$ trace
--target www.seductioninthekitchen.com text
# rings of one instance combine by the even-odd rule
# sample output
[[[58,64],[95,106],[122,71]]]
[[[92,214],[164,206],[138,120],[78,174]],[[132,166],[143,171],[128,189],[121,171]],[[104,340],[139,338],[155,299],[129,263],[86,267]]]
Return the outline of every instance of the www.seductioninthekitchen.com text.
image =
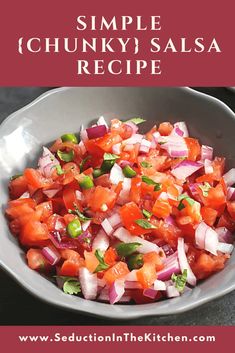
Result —
[[[132,332],[124,332],[120,334],[113,333],[108,335],[93,333],[86,335],[78,334],[74,332],[68,335],[63,334],[56,332],[53,336],[33,335],[19,335],[18,337],[20,342],[36,342],[40,343],[45,342],[81,342],[94,343],[92,342],[100,343],[104,342],[127,343],[141,342],[145,343],[150,342],[150,343],[159,342],[167,343],[172,342],[197,342],[201,343],[206,342],[210,342],[212,343],[216,341],[216,337],[212,335],[174,335],[169,332],[164,335],[157,333],[146,333],[139,335]]]

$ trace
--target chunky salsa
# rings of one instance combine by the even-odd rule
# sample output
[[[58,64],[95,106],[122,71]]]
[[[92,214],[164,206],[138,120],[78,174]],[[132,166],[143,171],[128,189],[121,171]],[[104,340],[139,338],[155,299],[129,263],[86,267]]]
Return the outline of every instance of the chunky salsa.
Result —
[[[25,250],[28,266],[33,270],[42,272],[51,278],[66,294],[82,296],[86,299],[115,303],[133,302],[137,304],[154,302],[164,298],[176,297],[193,288],[198,281],[206,278],[223,269],[233,250],[233,238],[232,233],[235,229],[235,168],[225,174],[225,158],[213,156],[213,147],[202,145],[196,138],[190,137],[185,122],[178,122],[174,124],[165,121],[144,134],[139,132],[139,124],[144,123],[143,119],[137,117],[126,121],[112,120],[109,126],[102,116],[95,125],[81,130],[79,140],[73,132],[62,135],[49,148],[44,147],[36,168],[26,168],[23,173],[12,177],[9,183],[9,192],[10,198],[6,210],[10,230]]]

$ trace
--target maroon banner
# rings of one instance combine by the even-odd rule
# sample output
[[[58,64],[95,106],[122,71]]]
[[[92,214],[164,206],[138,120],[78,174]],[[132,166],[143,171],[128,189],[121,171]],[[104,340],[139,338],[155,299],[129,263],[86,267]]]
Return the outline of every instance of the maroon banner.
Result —
[[[36,3],[30,0],[23,0],[14,3],[10,1],[2,3],[0,16],[1,48],[0,85],[29,85],[52,86],[68,85],[81,86],[151,85],[156,86],[170,85],[219,86],[228,85],[235,86],[235,75],[234,71],[235,51],[233,40],[234,0],[215,1],[209,0],[190,1],[186,0],[177,1],[163,0],[141,1],[94,1],[88,0],[84,1],[72,0],[68,1],[42,0]]]
[[[111,348],[113,353],[125,352],[129,352],[133,351],[137,353],[145,351],[149,353],[160,351],[166,353],[179,352],[183,353],[185,352],[198,353],[198,351],[211,353],[224,351],[225,347],[232,347],[234,343],[234,339],[235,327],[169,327],[135,326],[111,327],[107,326],[91,327],[72,326],[64,327],[57,326],[49,327],[36,326],[36,327],[19,326],[7,327],[1,327],[0,335],[1,345],[7,352],[28,353],[34,352],[35,353],[48,352],[53,353],[76,352],[89,353],[93,350],[98,352],[109,353]]]

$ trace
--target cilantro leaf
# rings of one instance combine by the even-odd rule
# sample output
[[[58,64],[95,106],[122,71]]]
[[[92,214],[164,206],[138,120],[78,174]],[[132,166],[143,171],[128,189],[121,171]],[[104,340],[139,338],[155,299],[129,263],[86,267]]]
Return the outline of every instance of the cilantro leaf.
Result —
[[[119,256],[124,257],[126,257],[134,253],[138,248],[141,244],[137,242],[132,242],[134,243],[121,243],[116,246],[116,250]]]
[[[94,273],[105,270],[110,266],[106,264],[104,260],[103,253],[99,250],[98,249],[95,251],[95,255],[99,262],[99,264],[95,270]]]
[[[142,181],[149,185],[154,185],[154,191],[158,191],[161,190],[162,186],[162,184],[158,183],[146,176],[142,176]]]
[[[143,208],[142,212],[145,217],[149,220],[151,218],[152,214],[152,213],[144,209]]]
[[[151,168],[152,166],[152,164],[146,161],[144,161],[140,163],[143,168]]]
[[[76,294],[77,294],[81,292],[80,284],[77,278],[76,277],[64,276],[56,275],[53,277],[58,278],[64,281],[63,286],[63,288],[62,288],[65,294],[71,294],[69,295]]]
[[[65,173],[64,172],[61,166],[62,165],[57,165],[55,166],[57,173],[57,175],[61,175]]]
[[[192,205],[196,202],[186,194],[183,194],[178,197],[178,201],[180,201],[179,205],[178,206],[178,210],[181,210],[185,208],[185,206],[183,202],[183,200],[186,200],[190,206],[194,206]]]
[[[92,219],[87,217],[77,209],[77,208],[76,206],[75,210],[68,209],[68,213],[71,214],[77,215],[79,219],[80,220],[85,222],[86,221],[90,220]]]
[[[126,122],[132,122],[137,125],[146,121],[146,120],[139,117],[135,117],[130,119],[124,122],[128,123]]]
[[[134,221],[136,222],[135,223],[137,224],[141,227],[145,229],[156,229],[156,226],[155,226],[146,220],[144,219],[138,219]]]
[[[91,160],[91,156],[89,154],[88,156],[84,158],[81,162],[79,166],[80,170],[80,174],[81,173],[84,171],[84,167],[86,163],[90,158]]]
[[[12,181],[24,175],[22,174],[15,174],[17,175],[13,175],[10,179],[10,181]]]
[[[208,195],[209,190],[211,189],[211,185],[207,182],[205,182],[204,185],[198,185],[198,186],[201,190],[202,192],[204,197],[207,197]]]
[[[69,294],[71,295],[80,293],[81,291],[80,282],[79,284],[78,280],[68,279],[70,280],[66,280],[63,285],[63,289],[64,293]]]
[[[182,292],[183,291],[187,281],[187,269],[185,269],[181,275],[178,275],[172,274],[171,280],[174,282],[176,289],[180,292]]]
[[[118,155],[110,153],[104,153],[103,159],[105,160],[109,160],[109,161],[118,159],[120,157]]]

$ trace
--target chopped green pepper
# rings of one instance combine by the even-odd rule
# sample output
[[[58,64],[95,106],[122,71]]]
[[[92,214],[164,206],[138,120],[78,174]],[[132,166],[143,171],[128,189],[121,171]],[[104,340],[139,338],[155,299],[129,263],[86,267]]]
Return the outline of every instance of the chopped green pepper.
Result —
[[[77,138],[74,134],[68,133],[61,136],[62,143],[63,142],[71,142],[75,144],[79,143],[78,142]]]
[[[78,219],[74,219],[74,220],[70,222],[67,226],[67,231],[69,235],[73,238],[75,238],[79,236],[82,232],[82,229],[80,221]]]
[[[123,168],[123,173],[125,177],[130,178],[135,177],[137,175],[136,171],[129,166],[128,165]]]
[[[66,162],[70,162],[73,161],[74,157],[74,152],[75,151],[71,150],[68,152],[63,152],[59,150],[58,149],[57,154],[60,159],[61,160]]]
[[[92,178],[86,175],[85,174],[83,178],[79,183],[79,184],[81,188],[87,190],[85,189],[89,189],[93,187],[94,185],[93,180],[91,179]]]
[[[104,174],[100,168],[95,168],[93,171],[93,176],[94,178],[98,178],[100,176]]]
[[[137,269],[141,268],[142,267],[144,263],[143,259],[143,255],[141,254],[134,254],[130,256],[127,261],[128,267],[130,270]]]

